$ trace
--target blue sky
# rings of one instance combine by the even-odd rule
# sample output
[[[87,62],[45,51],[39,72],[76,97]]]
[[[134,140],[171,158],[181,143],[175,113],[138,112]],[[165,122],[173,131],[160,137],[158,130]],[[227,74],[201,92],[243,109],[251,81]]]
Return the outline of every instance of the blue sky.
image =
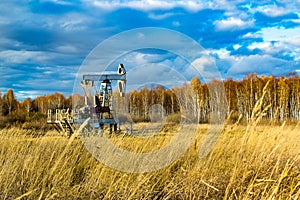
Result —
[[[124,31],[144,27],[157,27],[166,28],[180,32],[198,42],[205,50],[219,70],[223,78],[232,77],[239,80],[247,73],[255,72],[260,75],[284,75],[291,72],[300,70],[300,0],[281,0],[275,1],[265,0],[257,1],[235,0],[204,0],[194,1],[144,0],[140,1],[118,0],[114,1],[96,0],[76,0],[72,1],[62,0],[0,0],[0,75],[1,79],[0,90],[3,94],[9,88],[13,88],[19,99],[57,92],[61,92],[68,96],[72,93],[75,76],[87,55],[102,41]],[[128,60],[128,65],[140,62],[150,67],[154,63],[160,66],[186,64],[170,53],[152,50],[140,50],[123,57],[124,61]]]

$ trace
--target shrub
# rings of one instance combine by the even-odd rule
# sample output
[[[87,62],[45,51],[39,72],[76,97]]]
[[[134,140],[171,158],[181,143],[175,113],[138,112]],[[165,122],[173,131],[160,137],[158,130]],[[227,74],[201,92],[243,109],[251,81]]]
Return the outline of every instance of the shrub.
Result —
[[[181,114],[179,113],[173,113],[175,114],[171,114],[167,116],[166,121],[167,123],[178,124],[181,122]]]

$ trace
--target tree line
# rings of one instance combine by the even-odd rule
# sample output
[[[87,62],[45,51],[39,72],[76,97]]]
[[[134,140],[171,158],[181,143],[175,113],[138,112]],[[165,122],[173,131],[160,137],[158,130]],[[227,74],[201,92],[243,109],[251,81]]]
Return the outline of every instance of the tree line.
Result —
[[[257,101],[264,95],[263,101],[260,109],[268,108],[265,113],[265,118],[277,121],[292,120],[300,120],[300,77],[294,73],[290,73],[287,77],[282,76],[278,77],[272,76],[260,76],[253,74],[246,75],[243,80],[234,80],[231,78],[222,81],[218,80],[213,80],[208,83],[201,83],[198,77],[193,78],[189,83],[185,83],[180,87],[174,87],[170,89],[165,89],[161,86],[154,86],[150,88],[145,87],[139,90],[130,91],[126,94],[125,101],[127,106],[124,110],[133,116],[147,120],[152,105],[158,104],[163,106],[166,115],[175,114],[181,112],[188,111],[187,115],[193,115],[198,117],[198,122],[203,123],[209,122],[213,110],[219,109],[220,112],[215,111],[214,113],[225,113],[225,117],[230,116],[233,121],[242,116],[244,120],[250,119],[253,110]],[[122,100],[118,97],[116,101],[122,104]],[[265,86],[265,92],[263,90]]]
[[[46,122],[45,119],[48,109],[65,108],[72,108],[72,101],[71,96],[67,98],[62,94],[57,92],[53,94],[48,95],[40,96],[34,99],[28,98],[21,101],[18,101],[14,93],[13,89],[8,89],[7,93],[2,94],[0,90],[0,128],[12,124],[17,123],[21,123],[33,121]]]
[[[234,80],[230,78],[226,80],[213,80],[208,83],[201,83],[198,77],[193,78],[189,83],[185,83],[181,86],[167,89],[158,85],[154,85],[149,88],[145,87],[139,90],[130,91],[126,93],[125,98],[121,98],[115,90],[114,95],[114,99],[119,113],[125,112],[130,114],[133,119],[138,119],[141,121],[147,121],[152,112],[159,112],[165,115],[170,115],[187,112],[186,115],[193,115],[198,117],[198,122],[203,123],[209,122],[210,118],[210,113],[215,109],[220,109],[234,120],[241,116],[245,119],[249,119],[257,101],[265,93],[261,109],[268,107],[265,118],[272,119],[277,121],[290,120],[300,120],[300,77],[296,74],[292,73],[285,77],[283,76],[278,77],[272,76],[258,76],[255,74],[246,75],[243,80]],[[18,121],[23,122],[33,120],[45,120],[48,109],[72,109],[72,103],[80,107],[84,105],[84,98],[77,94],[73,94],[67,97],[60,93],[41,96],[34,99],[27,98],[19,102],[14,94],[13,89],[9,89],[5,94],[0,93],[0,119],[5,123]],[[163,112],[153,108],[153,105],[161,105]],[[263,90],[267,83],[267,87]],[[223,105],[218,107],[217,105]]]

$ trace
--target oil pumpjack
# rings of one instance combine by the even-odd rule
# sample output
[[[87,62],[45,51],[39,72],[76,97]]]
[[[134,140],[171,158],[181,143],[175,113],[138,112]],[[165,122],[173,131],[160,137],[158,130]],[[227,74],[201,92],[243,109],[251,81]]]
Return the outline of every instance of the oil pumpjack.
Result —
[[[85,74],[82,77],[81,85],[84,90],[84,96],[85,102],[83,107],[77,108],[73,110],[65,109],[55,109],[55,115],[53,115],[53,110],[49,109],[47,123],[53,124],[56,129],[60,132],[66,133],[65,135],[69,136],[75,132],[75,127],[80,126],[86,130],[91,133],[96,134],[103,130],[105,124],[109,125],[110,134],[113,127],[116,132],[119,121],[116,117],[116,112],[113,97],[112,81],[117,81],[118,86],[118,90],[121,97],[125,97],[126,83],[126,71],[123,64],[119,64],[117,72],[108,72]],[[90,90],[91,90],[93,87],[95,91],[93,96]],[[81,124],[85,124],[83,127]]]
[[[111,134],[113,127],[115,132],[117,129],[118,121],[116,118],[116,112],[113,97],[112,81],[117,81],[118,86],[118,90],[121,97],[125,97],[126,81],[126,71],[123,64],[119,64],[117,72],[106,72],[94,74],[84,74],[81,83],[81,85],[85,92],[85,107],[79,109],[78,118],[77,122],[81,123],[89,117],[89,124],[90,128],[103,130],[105,124],[109,124]],[[92,97],[90,94],[90,88],[95,88],[95,93]],[[100,87],[97,89],[96,85],[100,83]],[[85,115],[89,113],[89,116]]]

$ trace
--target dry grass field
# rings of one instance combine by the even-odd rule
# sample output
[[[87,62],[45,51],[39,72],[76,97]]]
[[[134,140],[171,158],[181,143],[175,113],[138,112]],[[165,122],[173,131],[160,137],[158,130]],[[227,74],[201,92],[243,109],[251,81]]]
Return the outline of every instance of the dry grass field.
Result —
[[[125,173],[110,168],[99,162],[88,152],[80,139],[74,137],[66,138],[50,131],[43,136],[37,138],[34,132],[27,131],[15,128],[0,130],[0,199],[300,199],[300,123],[291,125],[286,124],[278,125],[258,125],[254,122],[248,125],[226,125],[214,149],[205,158],[199,158],[199,152],[205,136],[207,125],[200,125],[194,142],[183,156],[166,168],[157,171],[146,173]],[[113,142],[122,148],[137,152],[151,151],[166,144],[172,137],[172,131],[166,131],[150,138],[140,138],[118,135],[110,137]]]

